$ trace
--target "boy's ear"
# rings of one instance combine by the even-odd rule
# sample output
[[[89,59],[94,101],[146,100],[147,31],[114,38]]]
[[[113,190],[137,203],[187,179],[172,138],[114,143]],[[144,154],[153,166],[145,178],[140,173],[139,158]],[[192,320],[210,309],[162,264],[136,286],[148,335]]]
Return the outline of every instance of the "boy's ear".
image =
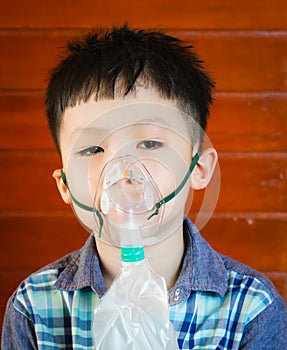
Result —
[[[207,148],[207,149],[203,151],[196,166],[195,167],[191,175],[191,187],[196,190],[204,189],[207,186],[211,179],[215,169],[217,163],[218,157],[216,150],[213,148]]]
[[[71,204],[71,199],[68,188],[67,187],[64,183],[61,174],[61,169],[55,169],[52,175],[53,177],[56,181],[57,186],[63,200],[66,204]]]

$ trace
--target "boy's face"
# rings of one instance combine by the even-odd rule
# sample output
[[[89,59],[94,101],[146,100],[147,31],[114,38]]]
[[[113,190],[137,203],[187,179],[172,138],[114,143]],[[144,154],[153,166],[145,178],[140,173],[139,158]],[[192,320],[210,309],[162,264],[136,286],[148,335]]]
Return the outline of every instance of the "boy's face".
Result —
[[[116,158],[129,155],[140,160],[156,185],[162,198],[168,195],[178,187],[187,172],[198,146],[191,143],[185,120],[173,101],[162,99],[154,89],[137,88],[136,93],[123,98],[96,101],[92,99],[67,109],[64,113],[60,132],[60,144],[64,170],[66,174],[70,192],[66,189],[60,179],[59,170],[54,173],[61,195],[66,203],[72,203],[70,193],[79,201],[90,207],[99,207],[96,198],[96,193],[103,184],[100,179],[102,170],[109,161]],[[182,223],[186,201],[191,187],[190,181],[179,194],[171,201],[165,205],[161,228],[167,235],[171,233]],[[86,212],[73,204],[74,209],[80,221],[91,230],[97,231],[94,215]],[[194,171],[194,179],[195,187],[198,187],[195,180],[200,178],[200,164]]]

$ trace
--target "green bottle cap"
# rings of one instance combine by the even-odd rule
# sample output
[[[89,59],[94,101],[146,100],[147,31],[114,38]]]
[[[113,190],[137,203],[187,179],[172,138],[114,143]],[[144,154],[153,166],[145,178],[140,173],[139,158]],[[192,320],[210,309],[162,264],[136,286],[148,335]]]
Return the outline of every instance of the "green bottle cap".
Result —
[[[135,262],[143,260],[145,258],[144,249],[143,247],[121,247],[121,260],[124,262]]]

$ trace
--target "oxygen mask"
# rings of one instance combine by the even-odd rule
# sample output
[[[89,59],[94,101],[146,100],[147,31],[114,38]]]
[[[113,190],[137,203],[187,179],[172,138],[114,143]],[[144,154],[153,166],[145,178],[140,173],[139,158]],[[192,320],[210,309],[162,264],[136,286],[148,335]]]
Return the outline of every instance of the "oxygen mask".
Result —
[[[121,246],[144,246],[152,244],[156,242],[162,218],[164,214],[164,205],[156,216],[152,216],[156,208],[156,206],[163,198],[157,185],[143,163],[138,159],[133,156],[128,155],[118,157],[111,160],[105,165],[101,173],[96,192],[94,204],[94,208],[98,208],[94,212],[94,216],[99,228],[99,238],[106,240],[110,239],[114,245]],[[105,237],[107,231],[109,233],[108,237]]]

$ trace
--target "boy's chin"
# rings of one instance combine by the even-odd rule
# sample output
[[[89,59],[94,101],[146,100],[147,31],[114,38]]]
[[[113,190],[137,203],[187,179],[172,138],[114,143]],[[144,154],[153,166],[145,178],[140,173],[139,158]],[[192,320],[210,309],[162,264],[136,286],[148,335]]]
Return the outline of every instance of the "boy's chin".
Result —
[[[158,231],[154,231],[152,235],[147,228],[146,232],[142,232],[142,236],[139,236],[139,233],[135,230],[122,231],[122,236],[120,237],[116,229],[112,232],[103,230],[100,237],[97,231],[93,231],[94,235],[96,241],[106,245],[112,246],[118,248],[125,246],[134,246],[152,247],[160,244],[168,239],[175,234],[180,230],[182,232],[183,219],[181,218],[176,221],[174,220],[165,223],[165,225],[161,226]]]

